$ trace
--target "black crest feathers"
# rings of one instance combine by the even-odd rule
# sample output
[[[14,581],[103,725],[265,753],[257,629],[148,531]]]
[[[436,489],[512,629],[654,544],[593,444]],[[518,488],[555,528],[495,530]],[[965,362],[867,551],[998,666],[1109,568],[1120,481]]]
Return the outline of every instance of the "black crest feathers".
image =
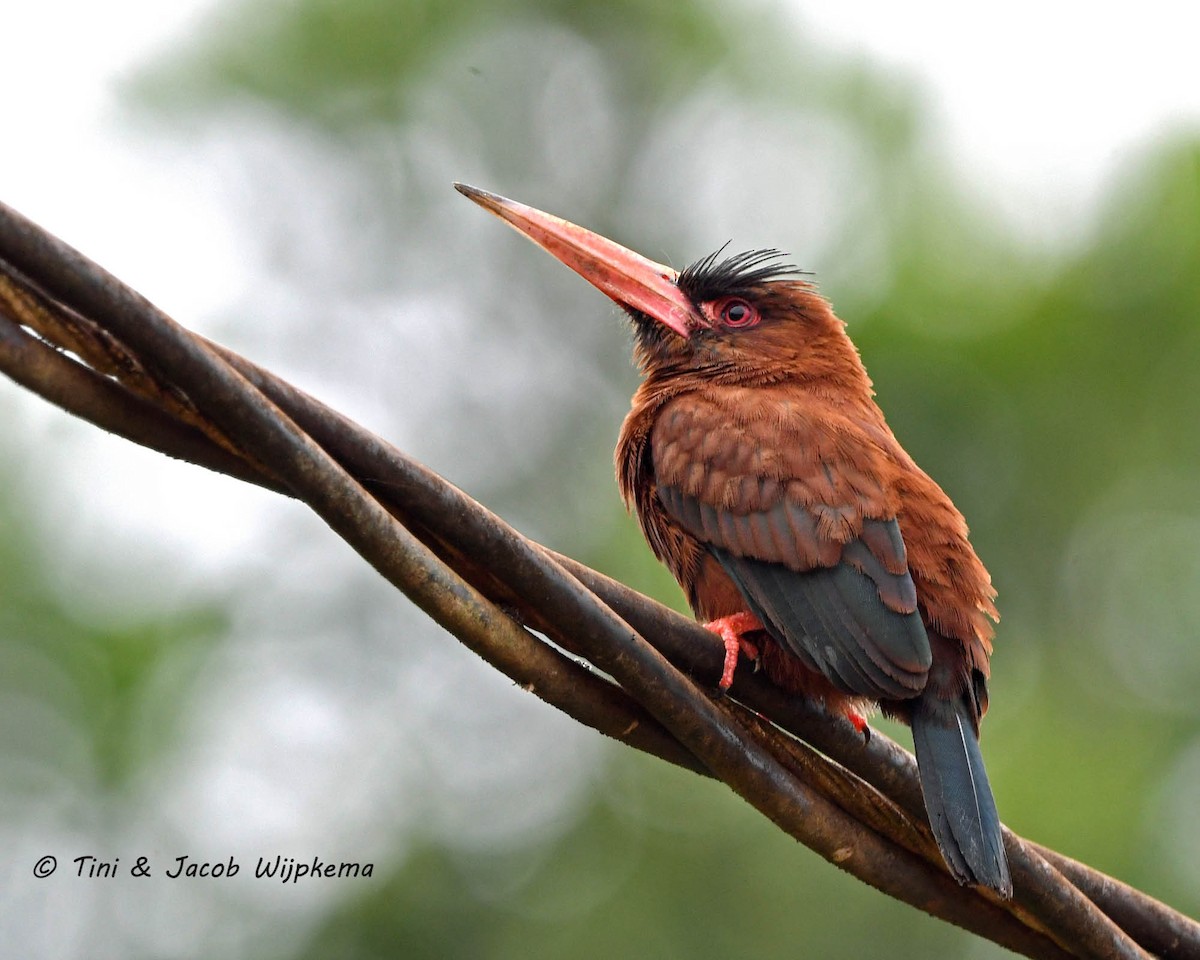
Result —
[[[775,280],[803,275],[804,271],[781,260],[787,255],[776,249],[762,249],[743,252],[720,259],[728,244],[686,267],[679,275],[677,285],[697,304],[724,296],[744,294],[757,285]]]

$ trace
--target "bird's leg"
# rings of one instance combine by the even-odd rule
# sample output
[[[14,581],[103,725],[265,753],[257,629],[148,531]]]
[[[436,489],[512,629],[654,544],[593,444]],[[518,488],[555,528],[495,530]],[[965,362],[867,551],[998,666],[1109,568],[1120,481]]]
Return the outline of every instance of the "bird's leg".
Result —
[[[759,647],[744,638],[744,634],[765,629],[760,620],[750,612],[744,611],[719,618],[704,624],[705,628],[721,637],[725,648],[724,668],[718,685],[722,691],[728,690],[733,682],[739,653],[744,653],[751,661],[757,661],[759,657]]]

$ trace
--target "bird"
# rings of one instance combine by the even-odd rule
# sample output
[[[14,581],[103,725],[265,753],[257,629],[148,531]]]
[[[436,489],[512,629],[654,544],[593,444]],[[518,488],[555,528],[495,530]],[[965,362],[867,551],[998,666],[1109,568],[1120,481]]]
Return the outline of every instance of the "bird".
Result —
[[[729,688],[740,655],[746,655],[775,684],[870,732],[863,715],[874,709],[910,725],[930,829],[953,878],[1011,897],[1012,885],[998,813],[980,749],[980,721],[986,712],[994,626],[999,620],[991,577],[969,542],[967,524],[946,493],[910,458],[886,422],[859,353],[827,299],[775,248],[725,254],[725,247],[677,271],[566,220],[478,188],[456,183],[457,190],[544,248],[623,308],[633,327],[635,361],[642,377],[620,431],[615,457],[619,492],[636,516],[652,551],[676,578],[696,616],[721,637],[727,654],[719,687]]]

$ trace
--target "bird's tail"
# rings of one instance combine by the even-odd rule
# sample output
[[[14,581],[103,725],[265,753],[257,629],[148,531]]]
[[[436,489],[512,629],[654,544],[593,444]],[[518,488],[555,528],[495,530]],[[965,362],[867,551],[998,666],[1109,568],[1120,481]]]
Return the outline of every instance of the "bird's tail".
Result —
[[[968,694],[955,701],[938,700],[929,691],[914,702],[911,724],[923,793],[932,831],[943,856],[953,875],[962,883],[973,883],[989,887],[1006,898],[1012,894],[1012,884],[1002,839],[1000,822],[984,765]]]

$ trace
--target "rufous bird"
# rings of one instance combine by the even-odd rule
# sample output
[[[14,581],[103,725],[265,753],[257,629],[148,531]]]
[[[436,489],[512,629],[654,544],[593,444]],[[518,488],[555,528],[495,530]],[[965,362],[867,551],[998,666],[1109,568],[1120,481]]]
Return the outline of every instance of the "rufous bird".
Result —
[[[644,377],[620,432],[615,461],[621,494],[635,510],[650,547],[677,579],[696,615],[724,638],[727,655],[721,688],[730,686],[739,651],[757,659],[771,681],[865,727],[864,713],[875,705],[911,726],[929,824],[950,871],[960,882],[981,884],[1009,897],[1012,886],[999,821],[979,745],[980,720],[986,711],[993,622],[998,620],[990,576],[968,541],[967,523],[946,494],[907,454],[888,427],[858,352],[828,302],[772,249],[721,257],[721,250],[677,272],[569,222],[479,189],[456,183],[458,190],[526,235],[618,303],[633,321],[636,361]]]

